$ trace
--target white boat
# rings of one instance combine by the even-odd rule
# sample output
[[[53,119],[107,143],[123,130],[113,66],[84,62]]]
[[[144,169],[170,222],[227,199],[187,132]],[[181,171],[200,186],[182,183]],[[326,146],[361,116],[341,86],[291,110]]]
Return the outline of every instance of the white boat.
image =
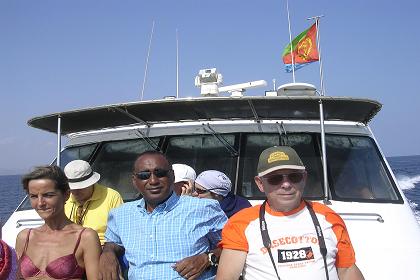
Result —
[[[325,203],[339,213],[346,222],[356,253],[357,264],[367,279],[414,279],[420,275],[420,227],[397,181],[368,124],[381,108],[381,104],[374,100],[344,97],[318,96],[312,92],[295,94],[292,84],[257,96],[244,96],[237,91],[231,96],[223,97],[217,95],[217,89],[211,88],[211,95],[194,98],[177,98],[117,104],[56,113],[33,118],[27,122],[30,126],[68,138],[68,142],[59,157],[61,167],[73,159],[83,159],[89,161],[95,170],[102,175],[100,183],[113,187],[118,190],[126,201],[137,199],[139,195],[131,185],[131,169],[136,155],[145,150],[156,149],[163,151],[173,163],[185,163],[194,167],[198,173],[207,169],[217,169],[227,174],[233,182],[235,193],[247,198],[254,204],[260,203],[265,197],[254,184],[258,156],[264,148],[275,145],[291,145],[300,154],[308,170],[309,176],[304,195],[306,199]],[[25,228],[39,225],[43,222],[30,207],[28,201],[24,200],[3,227],[3,238],[12,245],[17,232]],[[326,168],[324,173],[322,155],[326,151]],[[324,108],[320,117],[320,102]]]

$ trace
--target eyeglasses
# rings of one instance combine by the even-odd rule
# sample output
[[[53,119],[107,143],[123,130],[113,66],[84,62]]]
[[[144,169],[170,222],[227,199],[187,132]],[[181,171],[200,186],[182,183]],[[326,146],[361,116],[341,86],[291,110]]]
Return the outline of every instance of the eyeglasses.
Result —
[[[152,172],[157,178],[160,178],[167,177],[170,170],[160,169],[156,169],[152,171],[149,170],[141,171],[137,173],[134,174],[138,179],[143,180],[148,180],[151,176]]]
[[[299,183],[303,180],[304,174],[304,172],[292,172],[294,173],[284,174],[277,174],[266,177],[261,177],[265,180],[271,185],[278,185],[282,183],[285,179],[286,178],[292,183]]]
[[[194,186],[193,193],[196,192],[198,194],[203,194],[209,192],[209,190],[204,189],[200,189],[195,187]]]
[[[224,190],[224,188],[212,188],[207,190],[205,189],[198,188],[194,185],[192,192],[192,193],[196,192],[198,194],[203,194],[209,192],[215,193],[214,192],[214,190]]]

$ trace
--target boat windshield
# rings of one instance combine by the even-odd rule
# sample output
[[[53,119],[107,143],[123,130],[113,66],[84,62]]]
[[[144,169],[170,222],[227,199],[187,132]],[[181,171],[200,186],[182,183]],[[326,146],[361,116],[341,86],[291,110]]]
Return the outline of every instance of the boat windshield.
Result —
[[[144,151],[153,149],[151,143],[161,149],[173,163],[184,163],[193,167],[198,174],[204,170],[213,169],[221,171],[228,175],[233,183],[231,191],[249,199],[264,199],[264,193],[259,191],[254,181],[259,154],[267,147],[277,145],[288,145],[293,147],[301,157],[308,172],[308,178],[304,193],[305,199],[318,200],[324,198],[320,142],[320,133],[301,133],[290,133],[286,135],[277,133],[240,133],[184,135],[169,135],[144,139],[134,139],[113,141],[69,147],[62,152],[62,167],[72,160],[80,158],[91,162],[93,169],[101,174],[100,183],[118,190],[126,202],[141,197],[132,185],[131,180],[132,165],[138,154]],[[379,152],[374,141],[368,136],[326,134],[326,138],[328,173],[329,197],[334,200],[347,201],[398,203],[404,203]],[[21,205],[20,209],[31,209],[27,201]]]

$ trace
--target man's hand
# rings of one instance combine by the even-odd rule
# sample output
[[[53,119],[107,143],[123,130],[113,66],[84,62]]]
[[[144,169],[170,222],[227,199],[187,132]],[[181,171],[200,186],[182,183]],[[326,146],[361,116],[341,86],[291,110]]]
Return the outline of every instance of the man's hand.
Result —
[[[121,252],[118,250],[122,248],[116,248],[120,246],[110,243],[106,243],[100,256],[99,263],[99,271],[98,280],[110,280],[121,279],[121,271],[117,256],[117,253]]]
[[[205,253],[203,253],[198,255],[185,258],[184,259],[179,261],[173,265],[174,270],[175,270],[184,278],[189,280],[193,280],[198,278],[202,273],[210,264],[208,259],[208,255]]]
[[[185,182],[183,183],[181,195],[185,195],[192,196],[194,190],[193,185],[194,183],[190,180],[187,181],[189,182]]]

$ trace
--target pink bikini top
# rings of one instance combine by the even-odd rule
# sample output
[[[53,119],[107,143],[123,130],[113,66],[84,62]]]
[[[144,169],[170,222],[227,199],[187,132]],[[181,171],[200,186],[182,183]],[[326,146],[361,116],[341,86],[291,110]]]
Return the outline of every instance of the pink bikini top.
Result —
[[[19,261],[19,272],[24,279],[28,278],[42,275],[46,275],[51,278],[56,279],[64,280],[69,279],[77,279],[85,277],[85,269],[79,266],[76,259],[75,254],[80,242],[81,235],[85,229],[82,230],[79,234],[73,253],[71,254],[60,257],[52,261],[46,266],[45,271],[41,271],[38,267],[35,266],[29,256],[26,255],[27,248],[31,231],[30,229],[26,239],[26,241],[23,253]]]

